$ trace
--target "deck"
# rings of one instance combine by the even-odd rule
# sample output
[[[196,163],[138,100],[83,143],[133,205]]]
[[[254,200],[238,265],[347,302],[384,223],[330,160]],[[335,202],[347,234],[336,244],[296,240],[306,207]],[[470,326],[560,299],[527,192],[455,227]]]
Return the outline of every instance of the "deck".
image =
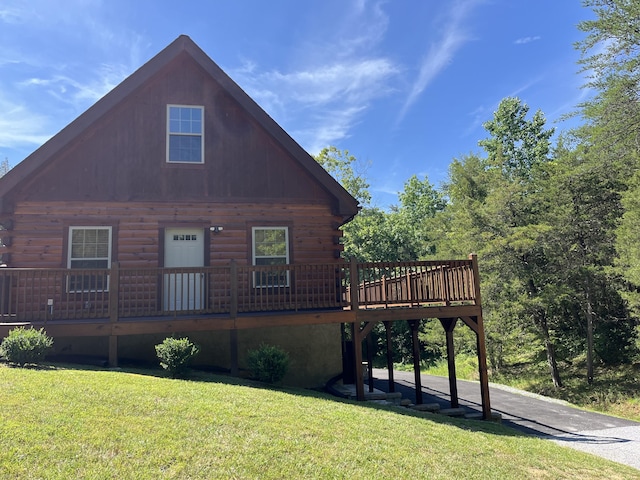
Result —
[[[482,390],[486,392],[486,414],[489,419],[488,387],[477,260],[473,255],[464,260],[364,263],[271,265],[267,266],[249,266],[231,262],[227,265],[195,268],[126,268],[114,263],[110,269],[37,269],[4,268],[0,270],[0,339],[16,326],[44,327],[52,337],[91,336],[108,336],[110,343],[110,362],[117,365],[117,340],[119,336],[155,333],[249,329],[254,328],[338,323],[351,324],[356,366],[362,362],[362,344],[376,323],[406,320],[415,326],[421,319],[439,318],[446,332],[453,389],[455,382],[455,367],[453,363],[453,329],[458,318],[477,334]],[[356,368],[356,382],[359,398],[364,398],[362,373]],[[417,326],[414,333],[414,345],[417,345]]]
[[[196,329],[252,328],[265,326],[384,320],[391,314],[399,319],[434,318],[474,314],[478,308],[473,260],[464,260],[381,263],[306,264],[259,266],[241,266],[233,262],[223,267],[179,268],[122,268],[116,263],[109,269],[33,269],[5,268],[0,271],[0,336],[4,336],[7,327],[19,324],[42,325],[68,335],[115,335],[167,330],[167,325],[178,322]]]

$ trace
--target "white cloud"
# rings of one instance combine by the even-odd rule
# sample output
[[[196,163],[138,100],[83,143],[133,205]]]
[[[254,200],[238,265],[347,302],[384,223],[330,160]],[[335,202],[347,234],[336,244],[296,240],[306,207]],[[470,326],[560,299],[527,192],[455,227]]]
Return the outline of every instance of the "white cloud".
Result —
[[[0,22],[10,24],[15,23],[19,23],[20,19],[20,12],[18,9],[10,7],[5,7],[0,9]]]
[[[309,121],[310,127],[306,130],[292,130],[292,134],[303,144],[310,153],[314,154],[319,152],[323,148],[327,146],[349,137],[349,130],[357,123],[358,119],[366,107],[364,106],[353,106],[349,108],[326,108],[318,115]]]
[[[348,137],[350,130],[373,100],[391,91],[390,80],[398,73],[398,69],[387,59],[381,58],[368,59],[364,58],[351,63],[337,63],[317,66],[312,70],[295,71],[290,73],[274,72],[259,73],[252,69],[248,76],[245,70],[231,74],[262,107],[298,139],[310,152],[316,152],[328,145]],[[314,111],[312,118],[307,115],[309,111]],[[295,127],[301,123],[305,124],[304,128]]]
[[[5,148],[16,148],[31,147],[35,145],[40,145],[50,138],[48,120],[45,116],[30,111],[26,106],[15,103],[3,97],[0,97],[0,109],[3,113],[0,117],[0,147]]]
[[[541,36],[532,36],[534,37],[528,36],[530,37],[526,37],[520,38],[515,40],[514,43],[518,45],[522,44],[526,44],[540,40],[541,40]]]
[[[338,48],[333,51],[340,56],[349,56],[377,45],[383,40],[388,28],[389,20],[388,16],[384,11],[382,7],[383,3],[378,1],[370,2],[356,0],[351,14],[347,14],[339,32],[337,44]],[[371,4],[370,8],[367,3]]]
[[[477,0],[464,0],[453,3],[446,14],[444,20],[437,22],[445,24],[444,30],[438,41],[430,46],[427,54],[421,62],[418,75],[412,86],[401,110],[397,122],[399,123],[428,86],[453,60],[456,52],[470,39],[462,23],[478,2]]]
[[[305,51],[306,64],[301,64],[289,71],[262,71],[255,62],[244,58],[241,68],[228,70],[230,74],[246,91],[253,98],[309,151],[314,153],[329,145],[349,137],[350,132],[373,101],[393,91],[392,81],[400,73],[400,68],[389,58],[372,54],[373,47],[383,39],[389,21],[379,2],[371,3],[360,0],[335,28],[334,41],[329,46],[324,42],[318,42],[316,51]]]
[[[0,146],[23,149],[41,144],[53,134],[112,89],[143,62],[139,59],[148,46],[143,37],[118,24],[109,24],[105,19],[105,6],[100,1],[86,0],[68,0],[63,8],[48,0],[33,0],[29,3],[7,0],[0,10],[0,24],[4,30],[0,38],[5,38],[0,53],[0,64],[3,74],[0,78],[2,117],[0,121]]]
[[[56,74],[48,78],[35,77],[22,81],[17,85],[25,91],[37,95],[46,95],[55,99],[61,103],[69,105],[78,113],[97,101],[121,82],[126,76],[128,68],[123,65],[105,65],[100,66],[97,72],[87,78],[81,80],[68,75]]]

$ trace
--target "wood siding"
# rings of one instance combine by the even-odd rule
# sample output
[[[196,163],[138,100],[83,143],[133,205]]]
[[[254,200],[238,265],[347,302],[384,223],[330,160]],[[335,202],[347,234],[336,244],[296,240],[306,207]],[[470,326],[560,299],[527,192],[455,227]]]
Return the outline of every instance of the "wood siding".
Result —
[[[87,126],[71,141],[47,160],[45,165],[25,180],[21,188],[4,199],[6,213],[10,213],[11,204],[29,201],[117,202],[121,201],[204,202],[294,202],[329,205],[335,210],[337,201],[297,159],[250,114],[190,56],[183,52],[161,69],[147,82],[93,123]],[[170,164],[166,162],[167,104],[204,105],[204,130],[205,164]]]
[[[102,225],[114,227],[112,261],[118,261],[125,268],[162,266],[161,228],[186,226],[202,228],[210,242],[205,248],[205,265],[228,265],[230,260],[235,260],[241,265],[251,264],[251,226],[289,226],[291,263],[327,263],[338,262],[337,256],[342,246],[335,243],[342,233],[337,229],[341,219],[332,215],[329,206],[312,204],[202,203],[177,202],[173,203],[129,202],[100,203],[39,202],[23,202],[16,205],[11,233],[11,245],[3,248],[4,252],[10,254],[9,266],[19,268],[66,268],[68,226]],[[209,233],[209,226],[221,226],[225,229],[219,233]]]

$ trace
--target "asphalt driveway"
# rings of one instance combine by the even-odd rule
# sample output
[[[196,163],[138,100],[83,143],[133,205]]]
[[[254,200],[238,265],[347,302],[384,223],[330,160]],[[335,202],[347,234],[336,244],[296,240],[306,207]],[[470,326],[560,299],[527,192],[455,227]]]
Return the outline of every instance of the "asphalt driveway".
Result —
[[[528,434],[551,440],[568,447],[592,453],[599,456],[640,469],[640,423],[574,408],[565,402],[498,385],[490,384],[490,394],[492,411],[502,414],[502,424]],[[423,403],[438,402],[442,408],[450,408],[448,378],[422,375]],[[472,412],[481,412],[480,385],[476,382],[458,380],[457,385],[460,406]],[[415,384],[413,372],[394,372],[395,392],[402,392],[402,397],[415,401]],[[388,392],[388,371],[384,369],[374,369],[374,387],[380,390]]]

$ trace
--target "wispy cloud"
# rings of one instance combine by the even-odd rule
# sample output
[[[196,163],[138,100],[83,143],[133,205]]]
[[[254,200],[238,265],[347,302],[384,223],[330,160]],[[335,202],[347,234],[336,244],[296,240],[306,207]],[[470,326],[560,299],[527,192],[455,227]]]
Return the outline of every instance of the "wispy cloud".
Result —
[[[261,71],[254,61],[245,60],[241,68],[228,70],[232,77],[240,83],[247,92],[309,151],[314,153],[329,145],[349,137],[350,132],[375,99],[387,95],[393,90],[392,81],[402,70],[391,59],[371,53],[383,38],[388,24],[388,18],[379,2],[367,2],[359,0],[353,4],[351,9],[334,28],[335,33],[332,43],[318,42],[317,51],[305,51],[305,58],[314,60],[299,64],[290,71]],[[315,112],[309,117],[309,111]]]
[[[0,117],[0,148],[17,148],[27,146],[43,144],[51,135],[47,132],[50,126],[46,116],[29,111],[27,107],[16,103],[7,99],[4,95],[0,97],[0,111],[4,112]]]
[[[20,17],[20,12],[17,8],[7,7],[0,7],[0,22],[5,23],[19,23]]]
[[[3,116],[0,120],[0,147],[25,149],[40,144],[118,84],[141,63],[140,56],[147,45],[141,35],[125,31],[119,25],[111,26],[106,22],[102,3],[98,1],[70,0],[63,8],[46,0],[34,0],[27,3],[8,0],[5,7],[0,7],[0,25],[3,35],[22,38],[20,42],[5,42],[0,52],[0,64],[2,71],[0,86]],[[42,42],[47,38],[56,38],[55,42]]]
[[[231,74],[264,109],[272,115],[310,151],[315,152],[328,145],[348,137],[350,130],[373,100],[389,92],[391,88],[389,80],[399,72],[396,66],[387,59],[381,58],[354,60],[356,63],[336,63],[316,66],[312,69],[284,73],[275,71],[260,73],[253,70],[249,76],[246,71],[238,71]],[[309,117],[308,111],[314,111],[313,116]],[[306,126],[304,128],[296,127],[302,123]]]
[[[515,40],[514,43],[515,44],[519,45],[526,44],[540,40],[541,40],[542,37],[538,36],[528,36],[530,37],[526,37],[520,38]]]
[[[438,40],[430,46],[426,55],[420,65],[418,75],[411,88],[399,114],[397,123],[401,122],[403,118],[429,85],[452,61],[456,53],[470,38],[464,26],[464,21],[479,2],[475,0],[462,0],[451,4],[449,9],[438,23],[443,23],[444,27]]]
[[[84,81],[80,81],[75,78],[66,75],[56,74],[48,78],[41,78],[35,77],[21,82],[17,85],[25,89],[34,88],[55,98],[61,102],[69,104],[75,108],[82,108],[94,103],[120,83],[128,73],[129,68],[123,65],[113,65],[103,64],[97,70],[96,75],[90,77]]]

